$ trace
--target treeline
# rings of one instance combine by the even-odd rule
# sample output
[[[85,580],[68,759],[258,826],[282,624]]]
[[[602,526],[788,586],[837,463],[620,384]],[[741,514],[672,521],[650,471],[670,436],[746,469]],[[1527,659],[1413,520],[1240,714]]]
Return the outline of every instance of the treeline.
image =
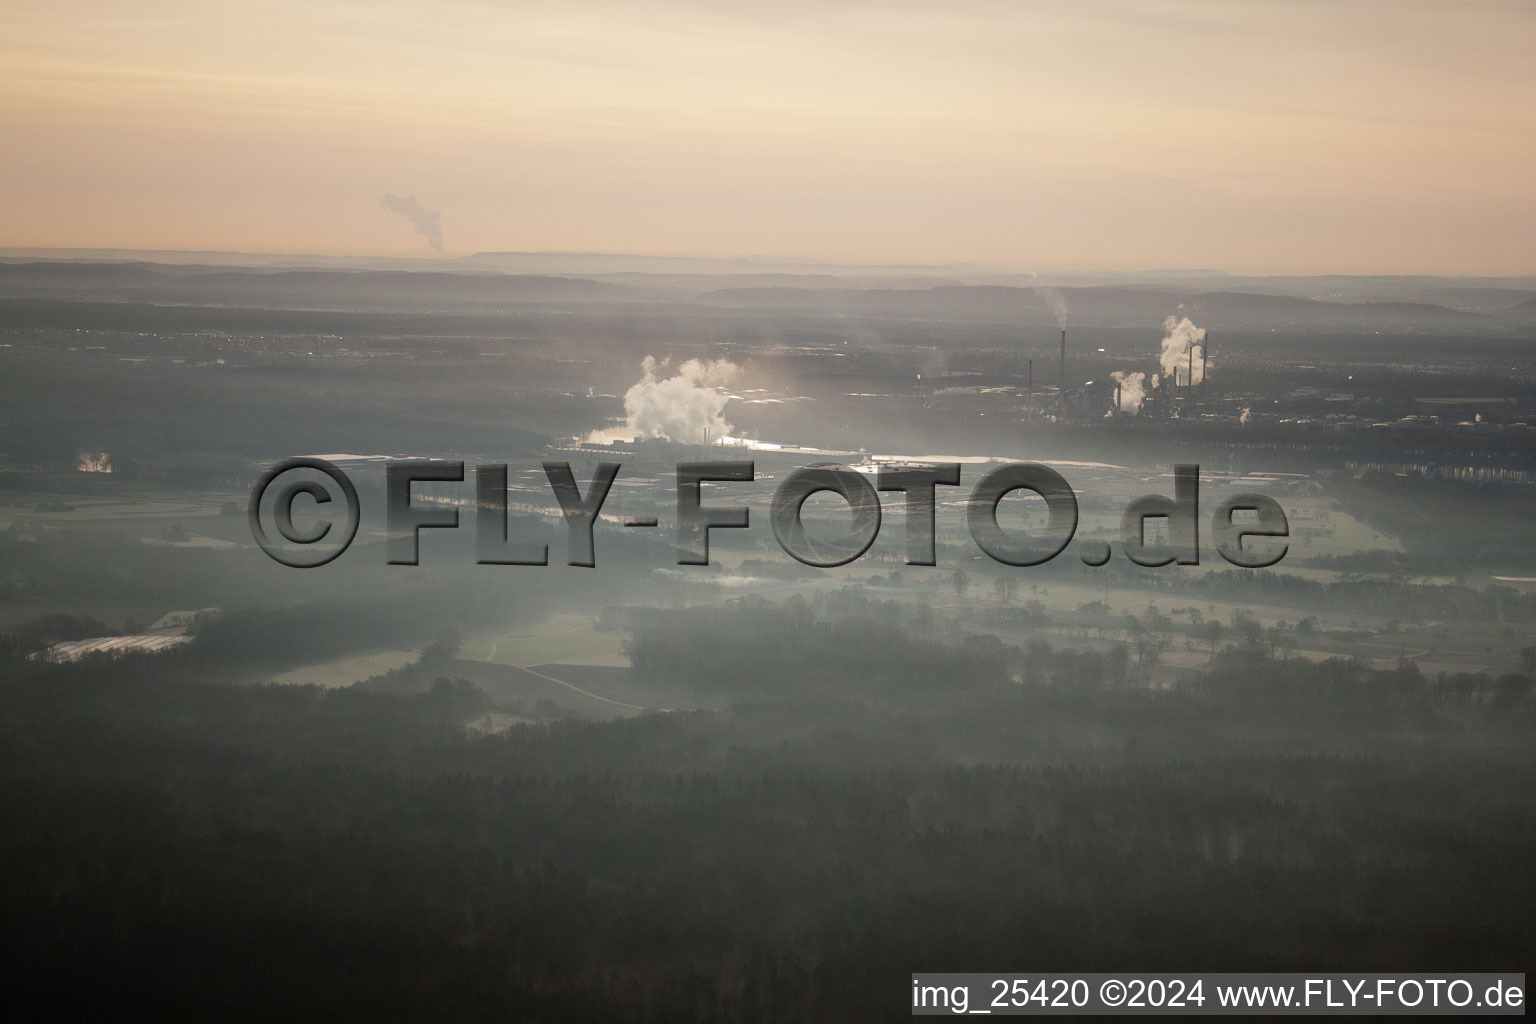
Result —
[[[1462,566],[1536,566],[1536,547],[1528,526],[1532,487],[1528,484],[1427,479],[1420,473],[1365,472],[1358,476],[1340,472],[1327,477],[1326,488],[1355,516],[1377,528],[1401,539],[1411,553],[1434,560],[1452,559]],[[1529,442],[1522,442],[1525,454],[1529,458]]]
[[[974,548],[940,544],[938,559],[940,566],[971,565],[971,570],[911,569],[875,577],[880,585],[916,587],[954,586],[957,593],[1010,599],[1028,588],[1057,582],[1102,585],[1107,577],[1113,587],[1234,601],[1279,605],[1312,611],[1352,612],[1411,621],[1448,618],[1526,624],[1536,622],[1536,592],[1493,583],[1481,588],[1458,584],[1415,583],[1403,578],[1348,578],[1332,581],[1315,580],[1279,570],[1185,568],[1177,566],[1138,567],[1117,556],[1106,567],[1088,568],[1075,558],[1060,557],[1042,565],[1022,569],[974,559]],[[1406,577],[1405,562],[1386,557],[1389,553],[1373,553],[1359,561],[1350,556],[1308,558],[1307,564],[1349,572],[1389,571]],[[1432,570],[1421,566],[1414,570],[1418,575]],[[1462,559],[1459,572],[1465,572],[1467,562]]]
[[[361,594],[340,602],[309,601],[278,607],[238,608],[198,623],[191,628],[192,643],[149,654],[86,654],[84,673],[137,685],[152,678],[207,679],[247,682],[271,673],[361,650],[383,648],[410,648],[440,640],[444,631],[437,616],[455,611],[435,590],[426,589],[388,594]],[[63,641],[132,632],[143,624],[128,622],[114,626],[93,617],[52,614],[33,618],[0,633],[0,662],[16,672],[64,671],[63,667],[44,668],[37,663],[49,645]],[[506,624],[530,619],[539,612],[515,593],[462,612],[457,618],[462,625],[483,625],[491,618]]]
[[[865,687],[931,687],[935,680],[953,679],[965,687],[993,686],[1009,681],[1009,667],[1000,650],[935,642],[941,623],[929,607],[869,599],[854,589],[796,595],[779,604],[758,596],[673,614],[633,634],[626,649],[638,674],[704,689],[722,689],[747,695],[838,684]]]
[[[1420,584],[1378,579],[1352,579],[1324,582],[1267,570],[1226,570],[1218,572],[1169,577],[1165,590],[1237,602],[1262,602],[1318,611],[1348,612],[1414,621],[1448,618],[1475,621],[1528,624],[1536,620],[1536,592],[1493,584],[1481,589],[1455,585]]]
[[[10,660],[16,660],[41,651],[51,645],[62,642],[111,635],[115,629],[96,617],[74,615],[66,613],[48,613],[34,617],[6,630],[0,630],[0,663]]]

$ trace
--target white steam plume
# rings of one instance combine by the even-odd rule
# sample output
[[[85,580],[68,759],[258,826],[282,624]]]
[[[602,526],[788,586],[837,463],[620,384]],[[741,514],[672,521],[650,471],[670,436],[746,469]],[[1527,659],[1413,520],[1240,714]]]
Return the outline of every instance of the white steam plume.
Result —
[[[1118,411],[1133,414],[1139,413],[1146,392],[1145,383],[1145,375],[1141,372],[1113,371],[1110,376],[1119,384],[1119,394]]]
[[[1055,317],[1059,329],[1064,330],[1068,327],[1068,305],[1063,292],[1057,286],[1040,285],[1033,285],[1034,290],[1051,309]],[[1038,274],[1032,274],[1038,281]]]
[[[701,443],[706,437],[717,438],[730,434],[731,425],[720,415],[729,397],[721,388],[740,372],[740,368],[729,360],[710,361],[690,360],[679,366],[674,376],[662,378],[667,364],[647,355],[642,365],[642,377],[624,395],[624,404],[630,430],[640,437],[659,437],[682,443]]]
[[[403,198],[390,194],[385,194],[380,201],[383,208],[407,218],[417,233],[423,236],[435,250],[441,251],[443,243],[443,236],[440,211],[423,207],[413,194]]]
[[[1205,370],[1204,345],[1207,330],[1195,326],[1187,317],[1179,318],[1168,316],[1164,322],[1165,335],[1162,340],[1160,361],[1163,374],[1173,380],[1192,385],[1203,382]]]

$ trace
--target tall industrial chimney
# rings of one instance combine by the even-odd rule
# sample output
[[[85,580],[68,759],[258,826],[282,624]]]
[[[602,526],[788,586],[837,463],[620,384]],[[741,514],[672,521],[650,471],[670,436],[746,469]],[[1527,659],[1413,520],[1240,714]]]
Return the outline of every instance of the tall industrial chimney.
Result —
[[[1061,388],[1065,390],[1067,385],[1066,374],[1066,356],[1067,352],[1066,333],[1066,329],[1061,329],[1060,352],[1060,361],[1059,380]]]
[[[1185,382],[1186,387],[1192,387],[1194,383],[1193,374],[1193,347],[1192,344],[1188,351],[1188,364]]]
[[[1203,393],[1206,387],[1207,373],[1207,358],[1210,339],[1209,332],[1201,344],[1202,356],[1202,372],[1200,384]]]

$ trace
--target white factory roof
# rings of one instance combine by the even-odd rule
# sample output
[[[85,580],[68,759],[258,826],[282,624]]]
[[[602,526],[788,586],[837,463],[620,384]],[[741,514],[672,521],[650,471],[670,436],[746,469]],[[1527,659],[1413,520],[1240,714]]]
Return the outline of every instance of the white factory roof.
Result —
[[[134,635],[102,637],[56,643],[41,653],[44,660],[58,663],[76,661],[90,654],[105,653],[115,656],[131,652],[155,652],[167,650],[190,642],[192,638],[184,635],[157,635],[140,634]]]

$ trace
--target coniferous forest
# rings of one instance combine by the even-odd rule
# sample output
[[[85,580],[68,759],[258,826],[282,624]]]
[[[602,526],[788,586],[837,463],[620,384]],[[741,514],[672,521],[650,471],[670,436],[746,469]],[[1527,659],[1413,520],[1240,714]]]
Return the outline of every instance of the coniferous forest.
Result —
[[[649,609],[628,643],[635,672],[684,685],[716,709],[517,724],[490,735],[465,727],[485,713],[488,694],[460,676],[450,636],[394,675],[343,689],[227,684],[209,652],[272,627],[261,615],[227,617],[203,652],[49,664],[7,653],[0,720],[0,896],[11,998],[103,1017],[125,1007],[216,1018],[721,1021],[872,1020],[906,1016],[906,978],[913,970],[1521,970],[1533,947],[1531,858],[1536,836],[1528,789],[1536,759],[1526,677],[1427,679],[1409,665],[1387,672],[1355,662],[1274,658],[1265,646],[1229,645],[1208,669],[1162,691],[1127,685],[1124,666],[1094,654],[955,633],[929,613],[848,590],[775,604],[752,598],[684,611]]]

